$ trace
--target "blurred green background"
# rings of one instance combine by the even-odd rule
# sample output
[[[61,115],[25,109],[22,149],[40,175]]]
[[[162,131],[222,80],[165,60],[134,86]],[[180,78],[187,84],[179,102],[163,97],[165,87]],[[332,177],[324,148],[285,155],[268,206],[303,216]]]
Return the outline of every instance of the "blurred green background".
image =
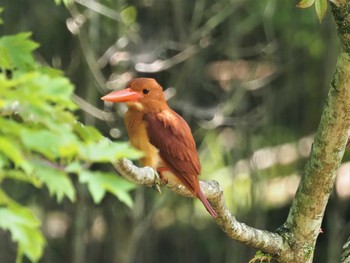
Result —
[[[75,85],[74,101],[80,106],[79,113],[81,123],[94,126],[115,141],[127,141],[122,119],[126,107],[104,104],[99,98],[113,89],[122,88],[132,77],[154,77],[165,88],[169,105],[188,121],[195,137],[202,164],[202,180],[216,180],[223,186],[227,203],[233,214],[241,221],[258,228],[273,231],[284,223],[317,127],[335,64],[338,42],[335,25],[329,13],[320,25],[313,9],[302,10],[295,7],[298,1],[262,0],[189,0],[100,0],[76,0],[67,7],[51,1],[2,0],[0,4],[4,9],[2,16],[4,23],[0,28],[1,36],[26,31],[33,32],[32,38],[41,45],[34,54],[39,63],[61,69]],[[153,263],[226,262],[235,263],[248,262],[257,251],[227,238],[198,201],[180,197],[164,189],[162,196],[148,188],[141,186],[132,191],[134,205],[131,209],[108,194],[99,205],[95,205],[84,185],[76,184],[77,200],[73,204],[68,198],[59,203],[45,191],[36,191],[18,186],[8,189],[24,203],[34,204],[42,221],[42,230],[47,240],[44,254],[40,262],[84,262]],[[314,262],[337,262],[343,245],[350,232],[348,220],[350,215],[349,202],[350,191],[349,166],[344,166],[326,212],[322,233],[318,239]],[[0,230],[0,263],[16,262],[16,247],[8,232]],[[104,165],[102,169],[114,171],[112,165]]]

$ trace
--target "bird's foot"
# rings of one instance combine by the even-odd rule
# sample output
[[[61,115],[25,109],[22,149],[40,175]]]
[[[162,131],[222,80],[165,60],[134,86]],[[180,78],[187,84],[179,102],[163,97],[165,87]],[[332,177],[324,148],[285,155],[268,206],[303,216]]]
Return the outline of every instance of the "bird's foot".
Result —
[[[161,177],[158,173],[158,172],[154,170],[155,176],[155,180],[153,186],[152,184],[152,188],[158,192],[159,194],[163,193],[161,191],[160,184],[161,186]]]
[[[248,263],[254,263],[258,262],[261,263],[265,262],[270,263],[272,258],[273,257],[269,254],[266,254],[261,251],[257,251],[257,252],[254,257],[254,258],[249,261]]]
[[[169,171],[169,168],[165,167],[159,167],[158,166],[157,171],[160,177],[160,180],[165,180],[165,175],[164,177],[163,173]]]

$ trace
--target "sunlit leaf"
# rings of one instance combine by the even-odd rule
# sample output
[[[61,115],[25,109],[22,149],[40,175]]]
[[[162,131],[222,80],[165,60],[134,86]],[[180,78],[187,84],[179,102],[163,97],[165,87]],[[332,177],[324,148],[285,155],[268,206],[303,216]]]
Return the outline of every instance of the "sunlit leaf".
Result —
[[[94,173],[89,171],[85,171],[80,174],[79,179],[81,183],[87,183],[88,188],[90,193],[92,196],[94,203],[99,204],[102,200],[106,193],[106,189],[103,185],[104,181],[100,174],[97,172]]]
[[[132,149],[128,143],[122,142],[114,143],[109,140],[105,138],[95,143],[89,143],[88,145],[84,146],[80,149],[80,154],[82,159],[91,162],[114,162],[119,159],[123,158],[127,158],[134,159],[138,158],[142,155],[138,150]]]
[[[106,191],[116,196],[117,198],[128,206],[131,207],[133,203],[132,198],[128,192],[136,186],[123,178],[119,177],[113,173],[102,172],[82,171],[79,177],[80,182],[86,183],[95,203],[99,204],[105,195]]]
[[[24,105],[29,102],[34,105],[38,107],[42,106],[43,108],[49,106],[51,107],[46,109],[56,109],[58,110],[66,108],[72,110],[77,108],[76,104],[70,99],[70,97],[73,91],[73,86],[67,78],[60,76],[54,76],[54,73],[48,74],[44,74],[37,71],[35,72],[21,73],[14,73],[17,82],[16,84],[16,88],[14,91],[15,98]],[[22,94],[21,93],[27,97],[22,97],[18,94]],[[50,105],[46,104],[50,103]]]
[[[36,162],[35,167],[35,176],[49,188],[50,195],[54,195],[57,197],[57,201],[60,203],[65,196],[70,200],[73,201],[75,200],[75,189],[71,180],[67,174],[57,168],[51,167],[47,164],[41,164]]]
[[[297,7],[302,8],[307,8],[313,5],[315,1],[316,0],[301,0],[297,5]]]
[[[1,153],[6,156],[17,166],[21,167],[25,172],[30,173],[32,169],[31,165],[30,164],[24,157],[22,153],[20,147],[19,149],[15,142],[8,141],[10,140],[5,137],[1,137],[0,135],[0,155]]]
[[[0,207],[0,227],[10,232],[13,240],[18,243],[19,249],[21,251],[33,262],[35,262],[39,260],[43,253],[43,249],[45,244],[45,240],[40,230],[40,222],[29,209],[14,203],[11,203],[6,206]]]
[[[4,36],[0,38],[0,48],[4,48],[7,49],[10,61],[12,66],[7,69],[12,69],[16,68],[21,70],[31,68],[35,65],[35,61],[31,53],[34,50],[39,46],[37,43],[29,39],[32,34],[27,32],[25,33],[21,33],[16,35],[8,36]]]
[[[42,73],[51,77],[63,77],[64,74],[63,73],[61,70],[54,68],[42,66],[37,69],[37,71]]]
[[[59,134],[46,130],[40,130],[22,129],[20,136],[21,140],[26,147],[31,150],[38,153],[42,154],[49,159],[52,160],[59,157],[69,157],[75,155],[78,151],[78,146],[75,142],[76,137],[75,139],[74,135],[68,132],[67,133],[63,132]]]
[[[67,6],[68,6],[73,3],[73,0],[54,0],[57,6],[58,5],[59,5],[63,2],[64,5]]]
[[[8,50],[2,46],[0,46],[0,68],[5,69],[10,69],[11,67],[11,61]]]
[[[5,155],[12,161],[17,165],[20,165],[25,160],[23,154],[22,156],[22,152],[16,147],[14,142],[9,141],[6,137],[0,137],[0,152],[1,152]]]
[[[27,148],[31,150],[42,154],[48,158],[52,160],[59,156],[60,138],[58,135],[56,135],[49,131],[43,130],[35,131],[37,130],[24,129],[26,130],[22,130],[21,135],[21,139],[24,144]]]
[[[135,23],[137,16],[137,8],[136,10],[135,6],[128,6],[122,10],[120,14],[122,19],[125,24],[130,25],[134,23]]]
[[[4,155],[0,154],[0,172],[1,170],[4,171],[5,166],[8,166],[9,165],[9,161]],[[3,176],[3,173],[0,173],[0,176]]]
[[[31,175],[26,174],[24,173],[20,170],[15,170],[11,169],[13,170],[4,170],[4,177],[14,180],[30,183],[36,187],[40,187],[42,186],[42,182],[37,178]]]
[[[3,21],[1,17],[0,18],[0,25],[4,24],[3,23]],[[4,9],[0,7],[0,15],[2,13]]]
[[[76,161],[72,161],[74,162],[70,162],[65,168],[65,172],[69,173],[80,174],[82,172],[83,168],[80,162]]]
[[[315,5],[316,13],[320,22],[322,21],[326,13],[327,9],[327,0],[316,0],[315,3]]]
[[[12,137],[10,136],[15,136],[15,137],[19,136],[21,129],[25,128],[26,127],[25,125],[15,121],[13,119],[7,118],[0,118],[0,120],[1,134],[7,136],[7,138]]]
[[[95,128],[91,126],[85,126],[81,123],[80,122],[76,122],[74,126],[74,130],[83,141],[88,142],[94,142],[98,141],[102,139],[102,136],[100,132]]]
[[[46,74],[37,74],[31,81],[30,83],[26,83],[26,85],[34,85],[34,89],[41,91],[41,99],[48,102],[57,103],[58,108],[64,107],[75,110],[76,106],[69,97],[70,97],[73,91],[73,86],[67,78],[61,77],[52,77]]]

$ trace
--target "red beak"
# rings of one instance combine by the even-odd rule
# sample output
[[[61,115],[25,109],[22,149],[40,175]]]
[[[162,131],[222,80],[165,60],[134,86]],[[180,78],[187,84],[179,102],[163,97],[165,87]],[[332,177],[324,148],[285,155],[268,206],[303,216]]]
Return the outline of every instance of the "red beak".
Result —
[[[102,100],[110,102],[137,102],[140,98],[144,97],[142,95],[137,92],[136,92],[129,88],[127,88],[119,91],[115,91],[108,94],[101,98]]]

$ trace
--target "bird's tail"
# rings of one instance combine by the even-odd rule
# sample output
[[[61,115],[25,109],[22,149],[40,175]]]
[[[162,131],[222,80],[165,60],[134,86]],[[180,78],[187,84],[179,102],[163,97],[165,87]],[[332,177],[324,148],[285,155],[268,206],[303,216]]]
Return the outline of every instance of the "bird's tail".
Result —
[[[217,217],[217,213],[216,212],[212,207],[200,189],[199,190],[196,194],[197,196],[203,204],[212,217],[216,218]]]

